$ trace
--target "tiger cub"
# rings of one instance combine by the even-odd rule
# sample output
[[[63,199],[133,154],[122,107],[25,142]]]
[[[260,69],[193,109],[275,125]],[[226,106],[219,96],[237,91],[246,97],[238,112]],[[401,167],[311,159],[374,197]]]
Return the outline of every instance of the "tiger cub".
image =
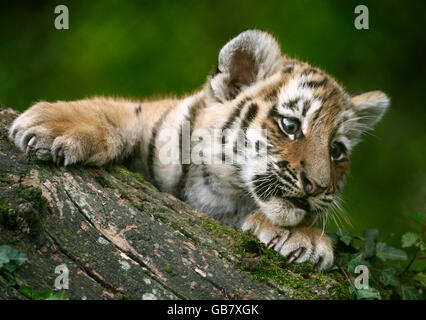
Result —
[[[231,40],[220,50],[216,67],[200,90],[181,99],[174,98],[152,101],[137,101],[99,97],[75,101],[39,102],[20,115],[11,126],[9,137],[23,152],[30,148],[49,148],[55,162],[66,166],[77,163],[101,166],[112,161],[126,163],[131,170],[138,171],[161,190],[175,195],[192,206],[227,224],[251,231],[265,244],[297,263],[310,261],[319,269],[329,268],[333,263],[333,250],[330,238],[315,226],[315,222],[333,204],[337,202],[349,169],[349,156],[360,135],[379,121],[388,107],[390,100],[383,92],[379,91],[350,95],[328,74],[306,63],[291,59],[282,54],[278,43],[270,34],[257,30],[247,30]]]

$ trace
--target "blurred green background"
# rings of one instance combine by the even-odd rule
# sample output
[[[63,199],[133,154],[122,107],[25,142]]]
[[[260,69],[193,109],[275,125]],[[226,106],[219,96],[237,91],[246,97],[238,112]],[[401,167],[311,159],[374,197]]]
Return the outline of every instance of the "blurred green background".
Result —
[[[216,62],[218,51],[229,39],[246,29],[257,28],[269,31],[278,38],[284,52],[290,56],[304,60],[322,68],[334,76],[351,92],[381,89],[392,97],[391,109],[371,135],[367,135],[354,152],[352,160],[352,172],[344,192],[344,206],[353,226],[344,225],[346,229],[361,234],[364,228],[379,228],[383,240],[399,244],[401,233],[408,231],[418,231],[420,226],[407,215],[425,211],[426,179],[425,162],[425,107],[424,103],[425,81],[425,1],[281,1],[128,1],[15,1],[0,5],[0,101],[5,105],[22,111],[38,100],[76,99],[100,94],[113,96],[142,97],[172,93],[182,94],[199,88]],[[69,8],[70,30],[55,30],[54,7],[63,3]],[[369,7],[369,30],[358,30],[354,28],[355,8],[359,3]]]

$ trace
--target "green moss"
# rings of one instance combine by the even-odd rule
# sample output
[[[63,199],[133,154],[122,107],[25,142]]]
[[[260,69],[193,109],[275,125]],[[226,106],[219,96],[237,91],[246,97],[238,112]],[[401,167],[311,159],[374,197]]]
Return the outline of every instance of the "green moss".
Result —
[[[167,268],[164,268],[164,271],[169,274],[169,275],[173,277],[174,276],[177,274],[169,267],[165,267]]]
[[[271,284],[278,288],[284,294],[294,299],[351,299],[353,298],[349,291],[349,285],[342,275],[339,271],[322,272],[316,271],[311,263],[292,264],[288,264],[287,259],[282,256],[276,251],[267,248],[252,235],[247,233],[243,233],[235,229],[225,226],[205,217],[201,217],[201,224],[205,230],[214,235],[218,236],[218,240],[230,242],[228,247],[234,247],[233,252],[228,252],[227,255],[233,256],[237,262],[235,264],[238,269],[251,273],[252,279],[265,283]]]
[[[121,167],[120,168],[116,168],[116,173],[123,176],[129,176],[134,178],[139,182],[143,184],[145,184],[146,183],[142,176],[139,174],[135,172],[132,172]]]
[[[1,197],[0,200],[0,213],[3,214],[7,214],[11,208],[10,206],[4,205],[4,201]]]
[[[6,226],[10,228],[14,228],[16,225],[17,224],[14,218],[13,219],[13,214],[11,215],[10,216],[9,212],[12,208],[13,207],[4,204],[4,201],[1,197],[0,200],[0,224],[4,224]],[[12,215],[12,219],[11,217]]]
[[[231,228],[221,224],[215,222],[210,218],[200,216],[201,226],[207,231],[213,234],[220,235],[229,235],[233,236],[238,234],[239,233],[235,230]]]
[[[343,279],[342,275],[338,272],[329,272],[325,273],[315,270],[311,263],[289,264],[286,258],[282,257],[278,252],[261,245],[260,253],[255,255],[251,254],[247,251],[242,250],[243,255],[253,255],[257,261],[253,267],[253,261],[249,264],[244,262],[240,264],[240,268],[251,273],[253,279],[266,283],[272,281],[283,291],[294,299],[323,299],[321,298],[347,299],[351,298],[348,285],[342,285]]]
[[[329,289],[330,295],[330,299],[337,300],[347,299],[347,300],[351,299],[355,299],[354,295],[350,293],[350,285],[348,281],[343,279],[341,280],[342,285],[340,286],[335,286]]]
[[[141,211],[143,211],[142,206],[134,202],[130,203],[136,208]]]

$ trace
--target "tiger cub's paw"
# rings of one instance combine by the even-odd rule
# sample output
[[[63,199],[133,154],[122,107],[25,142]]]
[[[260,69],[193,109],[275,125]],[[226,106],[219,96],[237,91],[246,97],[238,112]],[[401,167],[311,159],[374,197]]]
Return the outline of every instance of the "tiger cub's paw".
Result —
[[[272,248],[289,259],[289,263],[296,262],[296,263],[309,262],[313,263],[317,269],[322,270],[330,268],[333,264],[334,257],[332,244],[329,237],[316,227],[282,227],[274,225],[263,214],[257,213],[250,216],[244,223],[242,227],[243,231],[250,231],[259,238],[260,241],[270,248]]]
[[[78,162],[88,160],[91,155],[95,153],[96,149],[102,148],[101,144],[94,141],[98,135],[94,128],[90,128],[85,124],[81,122],[81,114],[66,109],[66,105],[61,105],[46,103],[38,103],[23,113],[14,121],[9,130],[9,137],[21,151],[28,153],[29,149],[49,149],[53,159],[58,165],[62,164],[66,166]]]

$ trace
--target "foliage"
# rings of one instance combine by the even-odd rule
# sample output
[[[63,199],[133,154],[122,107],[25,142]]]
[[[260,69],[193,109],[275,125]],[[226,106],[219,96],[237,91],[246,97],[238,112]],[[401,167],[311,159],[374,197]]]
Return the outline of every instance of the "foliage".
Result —
[[[70,300],[67,296],[66,291],[63,290],[58,292],[54,292],[53,290],[48,290],[39,292],[25,285],[23,285],[19,288],[19,292],[21,293],[28,298],[34,300]]]
[[[13,272],[28,259],[25,255],[11,247],[6,245],[2,245],[1,247],[0,245],[0,269],[1,271],[5,271],[11,273]]]
[[[413,232],[406,232],[402,237],[402,247],[405,248],[413,246],[419,239],[419,235]]]
[[[12,273],[22,265],[27,259],[25,255],[15,249],[11,247],[3,244],[0,248],[0,276],[3,275],[8,285],[13,286],[17,284]]]
[[[364,231],[363,237],[358,237],[347,231],[339,229],[336,233],[329,233],[337,250],[336,264],[335,268],[340,269],[345,275],[347,280],[351,285],[350,292],[354,294],[357,299],[393,299],[416,300],[424,299],[426,286],[426,276],[424,272],[419,270],[409,270],[416,258],[420,258],[424,259],[426,246],[423,241],[424,226],[421,233],[407,232],[401,237],[402,249],[393,247],[384,242],[377,242],[379,234],[378,229],[368,229]],[[355,279],[361,274],[355,272],[358,265],[363,265],[367,267],[369,277],[368,288],[355,285]],[[410,262],[406,250],[410,248],[416,248]],[[400,263],[405,261],[407,263],[405,269]]]
[[[30,299],[39,300],[68,300],[68,298],[65,291],[54,292],[53,290],[48,290],[39,292],[33,289],[26,285],[22,285],[18,287],[13,272],[17,270],[27,259],[26,255],[11,247],[3,244],[0,248],[0,276],[3,276],[9,286],[16,287],[21,294]]]

